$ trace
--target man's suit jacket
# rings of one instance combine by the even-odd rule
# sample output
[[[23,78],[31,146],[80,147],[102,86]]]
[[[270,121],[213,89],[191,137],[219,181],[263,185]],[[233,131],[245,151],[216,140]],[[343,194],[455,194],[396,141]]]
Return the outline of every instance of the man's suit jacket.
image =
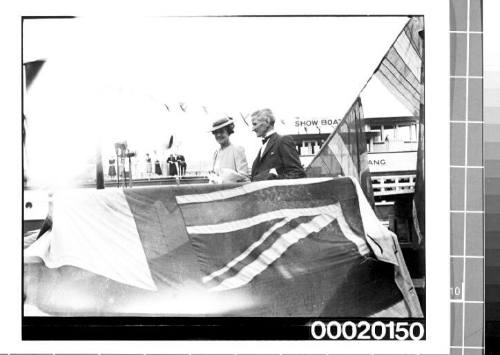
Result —
[[[288,136],[281,136],[275,132],[269,139],[262,155],[258,152],[257,156],[252,165],[251,180],[253,181],[275,179],[302,178],[306,176],[305,172],[300,162],[299,156],[292,138]],[[277,171],[278,176],[268,173],[273,168]]]
[[[183,155],[177,155],[177,161],[179,164],[179,166],[183,166],[187,165],[185,159]]]

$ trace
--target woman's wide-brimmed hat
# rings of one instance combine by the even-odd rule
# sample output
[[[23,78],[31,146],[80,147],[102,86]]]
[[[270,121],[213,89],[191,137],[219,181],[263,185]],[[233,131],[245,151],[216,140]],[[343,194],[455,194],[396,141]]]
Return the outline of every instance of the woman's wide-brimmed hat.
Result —
[[[232,125],[234,126],[234,122],[232,118],[230,117],[223,117],[225,118],[217,119],[217,120],[213,122],[212,127],[209,132],[213,132],[221,128]]]

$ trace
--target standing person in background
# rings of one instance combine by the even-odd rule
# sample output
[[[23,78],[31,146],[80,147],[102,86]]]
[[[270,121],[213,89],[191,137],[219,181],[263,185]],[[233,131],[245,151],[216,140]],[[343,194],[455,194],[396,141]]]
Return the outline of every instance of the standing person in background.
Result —
[[[179,172],[180,176],[184,176],[186,172],[187,164],[183,155],[179,154],[177,157],[177,161],[179,166]]]
[[[252,129],[258,137],[262,138],[262,146],[255,159],[252,166],[251,179],[254,181],[276,179],[290,179],[307,177],[301,164],[295,144],[292,138],[288,136],[281,136],[274,131],[275,117],[270,109],[261,109],[251,114]]]
[[[146,160],[145,158],[146,164],[146,173],[148,180],[150,180],[152,175],[152,161],[150,155],[149,157],[149,153],[146,154]]]
[[[214,122],[211,131],[220,147],[220,148],[215,151],[212,166],[212,172],[209,178],[212,182],[219,183],[224,183],[245,182],[249,181],[248,166],[244,148],[240,146],[234,145],[230,142],[229,137],[234,131],[234,123],[231,117],[225,117]]]
[[[168,175],[171,176],[177,176],[178,173],[177,168],[176,161],[177,163],[176,157],[172,154],[171,153],[167,160],[168,168]]]
[[[118,166],[118,174],[121,179],[125,179],[125,159],[121,154],[118,158],[119,165]]]
[[[155,174],[161,176],[162,174],[162,170],[160,165],[160,161],[158,160],[159,159],[155,160]]]
[[[116,162],[115,158],[111,158],[107,161],[109,162],[108,172],[108,176],[112,179],[114,179],[116,176],[117,175],[116,172],[115,164]]]
[[[162,174],[162,170],[160,164],[160,162],[156,153],[156,151],[154,151],[155,165],[155,174],[161,176]]]

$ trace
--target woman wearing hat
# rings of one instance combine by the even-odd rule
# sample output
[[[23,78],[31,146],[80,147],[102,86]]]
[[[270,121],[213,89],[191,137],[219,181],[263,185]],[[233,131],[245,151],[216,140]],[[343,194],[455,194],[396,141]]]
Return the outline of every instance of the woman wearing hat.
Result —
[[[244,148],[240,146],[234,145],[230,142],[229,137],[234,131],[234,123],[231,117],[225,117],[214,122],[211,131],[220,147],[220,148],[215,151],[212,166],[212,173],[210,177],[210,181],[217,183],[224,183],[245,182],[249,181],[248,165]]]

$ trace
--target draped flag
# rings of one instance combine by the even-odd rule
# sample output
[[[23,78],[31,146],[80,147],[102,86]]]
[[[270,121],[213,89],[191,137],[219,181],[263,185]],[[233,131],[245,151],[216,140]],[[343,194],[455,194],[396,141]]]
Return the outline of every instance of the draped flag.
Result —
[[[173,316],[344,317],[422,317],[422,312],[395,235],[380,225],[355,180],[348,178],[309,178],[305,179],[264,181],[245,184],[147,187],[148,188],[66,191],[54,195],[52,214],[52,227],[24,250],[26,304],[33,305],[43,312],[54,315],[154,315]]]
[[[306,170],[307,175],[311,177],[332,176],[349,176],[358,180],[367,199],[373,206],[373,192],[371,184],[371,177],[368,164],[366,139],[364,131],[362,103],[359,96],[352,105],[342,120],[337,126],[333,133],[328,137],[320,151],[314,158]]]
[[[375,74],[394,96],[411,112],[417,117],[420,113],[421,79],[422,51],[422,41],[419,36],[419,31],[423,30],[423,17],[418,16],[410,18],[406,25],[393,43],[375,71]]]

